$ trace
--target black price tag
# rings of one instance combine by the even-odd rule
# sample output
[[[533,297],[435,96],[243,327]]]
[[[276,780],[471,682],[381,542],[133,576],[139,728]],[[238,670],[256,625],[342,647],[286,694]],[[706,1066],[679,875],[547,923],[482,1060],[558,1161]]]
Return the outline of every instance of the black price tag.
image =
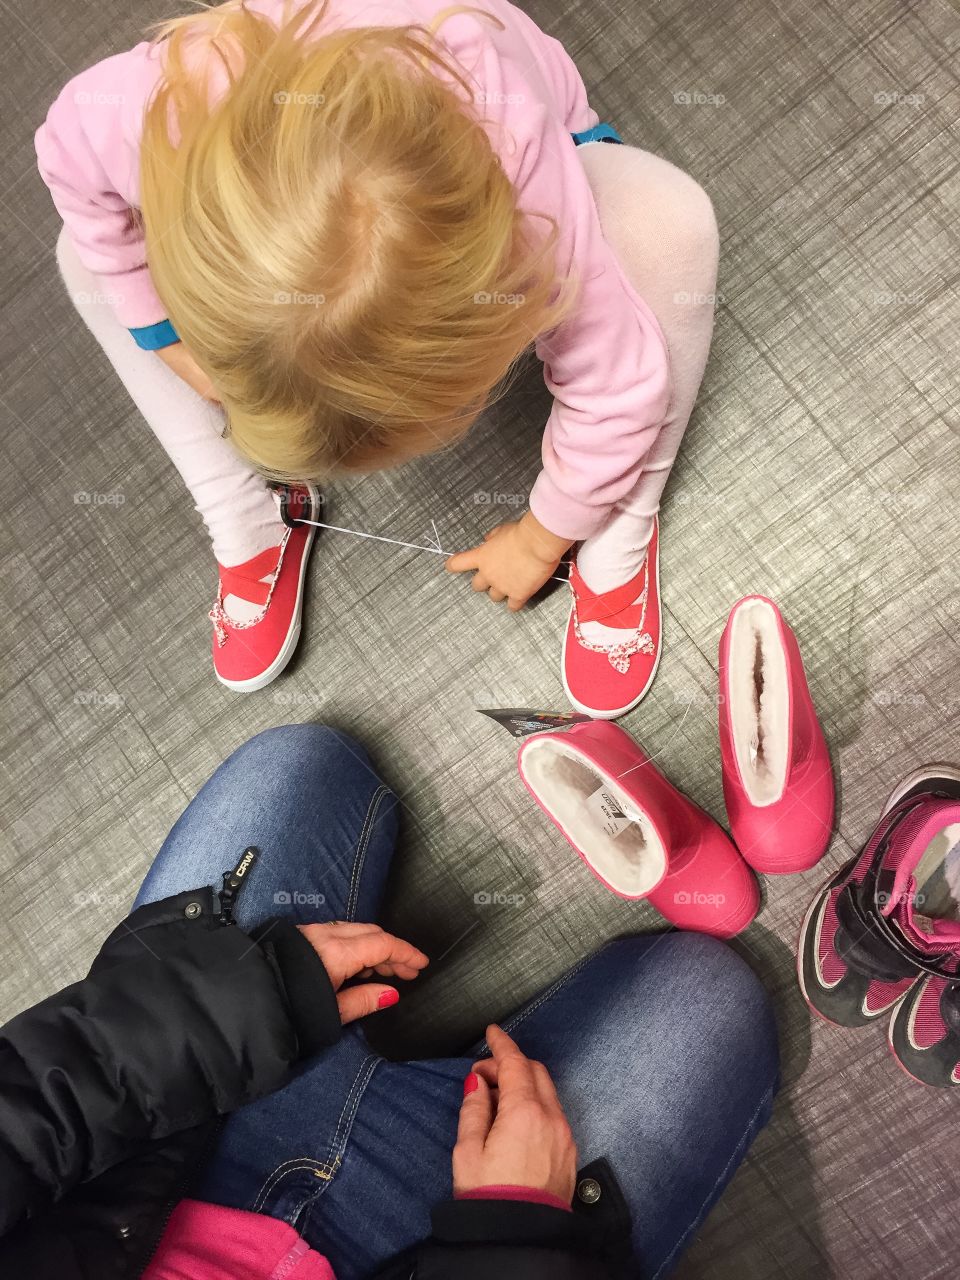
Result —
[[[538,732],[565,728],[576,722],[590,721],[591,717],[581,713],[566,713],[546,712],[530,708],[486,709],[478,708],[479,712],[501,724],[514,738],[524,738]]]

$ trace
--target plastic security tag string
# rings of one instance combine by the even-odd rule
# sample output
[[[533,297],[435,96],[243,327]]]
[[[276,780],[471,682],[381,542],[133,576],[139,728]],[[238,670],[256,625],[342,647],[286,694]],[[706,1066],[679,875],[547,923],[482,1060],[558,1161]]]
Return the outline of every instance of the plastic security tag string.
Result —
[[[231,871],[223,873],[223,885],[219,896],[220,902],[220,919],[222,924],[231,924],[236,898],[245,881],[245,877],[259,856],[259,849],[250,845],[244,852],[236,867]]]
[[[489,717],[499,723],[515,738],[523,738],[539,732],[565,728],[574,723],[591,720],[590,716],[579,713],[560,713],[546,712],[531,708],[487,709],[477,708],[479,713]]]

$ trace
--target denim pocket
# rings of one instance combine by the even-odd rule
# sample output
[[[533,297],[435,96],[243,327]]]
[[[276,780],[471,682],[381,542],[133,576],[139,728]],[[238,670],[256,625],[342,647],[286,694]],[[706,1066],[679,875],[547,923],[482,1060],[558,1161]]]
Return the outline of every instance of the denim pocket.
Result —
[[[304,1212],[332,1183],[341,1164],[360,1102],[375,1069],[382,1060],[378,1056],[364,1053],[345,1098],[330,1142],[323,1160],[305,1154],[293,1156],[279,1165],[266,1177],[249,1209],[296,1225]],[[299,1078],[294,1087],[312,1075],[316,1084],[321,1084],[324,1066],[331,1065],[329,1059],[321,1058]],[[341,1052],[352,1037],[345,1036],[333,1053]],[[353,1046],[354,1051],[364,1049],[363,1040],[357,1037]],[[297,1127],[301,1142],[304,1133],[298,1120]],[[324,1100],[328,1101],[330,1097],[329,1087],[324,1093]]]
[[[253,1210],[296,1226],[304,1211],[323,1191],[335,1175],[336,1164],[331,1166],[306,1157],[285,1162],[272,1173],[261,1189],[253,1206]]]

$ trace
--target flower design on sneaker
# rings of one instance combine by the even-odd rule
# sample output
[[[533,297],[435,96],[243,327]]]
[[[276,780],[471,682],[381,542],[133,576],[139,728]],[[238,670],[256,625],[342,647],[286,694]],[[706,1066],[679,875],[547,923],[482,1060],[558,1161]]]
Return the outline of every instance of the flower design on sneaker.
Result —
[[[638,704],[652,684],[659,662],[661,647],[661,609],[659,591],[659,522],[655,517],[652,536],[637,573],[625,583],[605,592],[594,592],[584,580],[574,556],[570,570],[571,607],[562,654],[562,676],[568,699],[577,710],[598,719],[615,719]]]
[[[266,549],[239,566],[219,566],[220,575],[216,600],[209,614],[213,627],[212,653],[216,676],[227,687],[240,691],[252,691],[266,686],[281,673],[295,652],[300,634],[305,576],[316,532],[314,526],[295,523],[301,519],[317,519],[321,495],[313,485],[286,486],[282,493],[283,529],[278,545]]]
[[[241,631],[256,625],[266,616],[283,563],[284,555],[292,530],[288,529],[278,547],[269,548],[243,564],[232,568],[219,565],[219,581],[217,598],[208,615],[213,625],[217,642],[221,647],[227,643],[230,631]],[[229,596],[263,607],[249,620],[238,620],[229,616],[222,603]]]
[[[647,587],[645,583],[639,598],[640,614],[634,639],[611,647],[591,643],[584,636],[580,621],[581,606],[580,601],[588,596],[589,590],[574,566],[571,576],[571,589],[573,596],[572,614],[575,634],[578,642],[582,647],[597,653],[605,654],[612,667],[622,675],[629,672],[631,658],[638,653],[652,655],[655,650],[653,639],[644,628],[646,611]],[[610,614],[592,620],[601,621],[610,626],[616,625],[626,611],[616,614]],[[638,578],[646,579],[646,560]],[[632,587],[636,580],[632,580],[627,586]],[[577,577],[574,586],[574,573]]]

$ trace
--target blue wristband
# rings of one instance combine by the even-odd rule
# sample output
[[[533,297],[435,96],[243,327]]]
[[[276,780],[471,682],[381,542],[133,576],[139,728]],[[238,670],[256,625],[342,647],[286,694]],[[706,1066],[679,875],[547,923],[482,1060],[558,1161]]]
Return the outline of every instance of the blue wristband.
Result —
[[[154,351],[175,344],[180,340],[171,322],[167,319],[152,325],[129,330],[139,348],[149,351]]]
[[[576,133],[571,134],[576,146],[591,142],[609,142],[622,144],[622,139],[616,129],[608,123],[599,123],[590,129]]]

